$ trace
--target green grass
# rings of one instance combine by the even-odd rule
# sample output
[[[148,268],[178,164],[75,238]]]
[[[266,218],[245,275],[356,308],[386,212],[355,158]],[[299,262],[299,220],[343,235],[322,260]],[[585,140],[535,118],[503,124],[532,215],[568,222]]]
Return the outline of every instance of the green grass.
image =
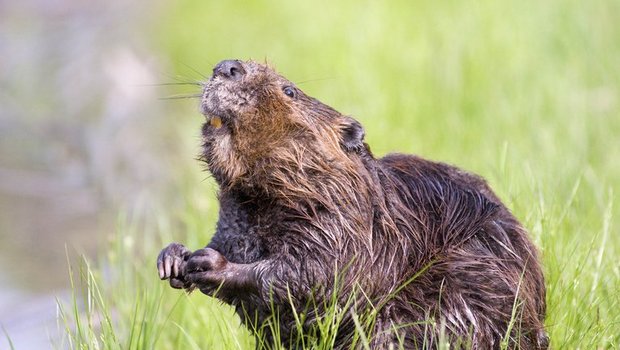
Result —
[[[469,2],[445,1],[370,1],[258,2],[181,0],[167,9],[153,25],[153,44],[171,64],[170,70],[188,79],[202,79],[195,70],[209,76],[212,65],[225,58],[265,60],[309,93],[344,113],[357,117],[367,129],[367,140],[377,156],[398,150],[448,162],[483,175],[529,230],[542,254],[547,283],[548,330],[553,348],[620,348],[620,236],[618,232],[620,173],[620,2],[612,0],[489,1]],[[119,225],[114,245],[95,266],[75,274],[76,305],[65,306],[62,321],[67,323],[65,343],[77,348],[131,349],[170,348],[206,349],[211,348],[252,349],[253,341],[229,308],[197,292],[188,297],[158,281],[154,264],[158,250],[168,241],[182,241],[195,250],[208,242],[216,219],[215,187],[192,161],[197,152],[200,118],[194,103],[176,104],[176,120],[181,120],[187,153],[177,155],[192,164],[178,191],[181,205],[163,213],[147,225],[131,223]]]

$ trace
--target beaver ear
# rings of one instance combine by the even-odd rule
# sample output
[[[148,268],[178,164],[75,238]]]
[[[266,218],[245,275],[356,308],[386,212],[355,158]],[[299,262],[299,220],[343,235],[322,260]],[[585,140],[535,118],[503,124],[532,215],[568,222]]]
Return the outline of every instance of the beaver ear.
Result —
[[[345,117],[342,125],[341,134],[341,145],[345,151],[358,151],[364,149],[364,144],[363,140],[365,135],[365,131],[360,123],[354,119],[350,117]]]

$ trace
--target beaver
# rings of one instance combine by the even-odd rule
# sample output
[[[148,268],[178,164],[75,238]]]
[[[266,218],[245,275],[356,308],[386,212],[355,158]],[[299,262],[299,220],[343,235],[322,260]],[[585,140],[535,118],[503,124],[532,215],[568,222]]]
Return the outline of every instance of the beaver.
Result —
[[[207,120],[203,127],[203,160],[219,186],[219,218],[213,240],[204,248],[193,252],[176,242],[163,249],[156,260],[160,279],[168,279],[172,288],[197,289],[235,307],[243,323],[262,337],[256,344],[268,344],[278,340],[287,348],[299,347],[304,334],[311,334],[326,310],[325,301],[335,296],[337,307],[346,308],[334,339],[334,348],[358,347],[354,333],[360,330],[357,315],[372,314],[372,322],[368,323],[367,343],[372,349],[438,347],[442,339],[454,346],[481,349],[500,348],[544,349],[549,346],[543,323],[545,316],[545,285],[537,251],[523,227],[481,177],[443,163],[430,161],[414,155],[392,154],[377,159],[364,140],[365,131],[360,123],[311,97],[267,65],[252,61],[226,60],[217,64],[205,85],[200,107]],[[277,332],[271,327],[261,327],[277,313]]]

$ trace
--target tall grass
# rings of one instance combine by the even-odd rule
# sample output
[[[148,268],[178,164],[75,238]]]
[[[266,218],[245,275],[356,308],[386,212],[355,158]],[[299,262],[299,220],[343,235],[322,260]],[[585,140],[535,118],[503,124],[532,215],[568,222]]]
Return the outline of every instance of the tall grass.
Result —
[[[153,45],[170,59],[172,70],[191,79],[203,79],[195,71],[209,75],[212,65],[225,58],[266,60],[308,93],[363,122],[367,131],[367,140],[377,156],[397,150],[451,163],[483,175],[529,230],[542,254],[546,278],[548,314],[546,323],[553,348],[608,348],[620,346],[620,243],[616,194],[620,191],[620,11],[620,2],[610,0],[490,1],[372,1],[256,2],[183,0],[171,5],[153,26]],[[149,348],[250,349],[254,342],[229,307],[198,293],[187,296],[159,282],[153,263],[159,248],[169,241],[185,241],[192,250],[207,244],[216,220],[215,187],[195,165],[177,191],[183,206],[161,213],[154,227],[119,226],[114,244],[98,263],[75,273],[75,304],[62,309],[67,328],[65,342],[75,348],[136,349]],[[184,140],[188,162],[198,151],[198,132],[201,119],[194,104],[178,104],[178,121],[187,125]]]

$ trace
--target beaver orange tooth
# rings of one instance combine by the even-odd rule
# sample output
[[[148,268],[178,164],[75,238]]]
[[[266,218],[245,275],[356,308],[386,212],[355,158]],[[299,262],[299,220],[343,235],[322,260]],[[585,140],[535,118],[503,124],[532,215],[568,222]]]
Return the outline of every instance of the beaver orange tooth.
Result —
[[[210,125],[214,127],[219,129],[222,125],[222,121],[220,117],[214,116],[212,117],[211,117],[209,121]]]

